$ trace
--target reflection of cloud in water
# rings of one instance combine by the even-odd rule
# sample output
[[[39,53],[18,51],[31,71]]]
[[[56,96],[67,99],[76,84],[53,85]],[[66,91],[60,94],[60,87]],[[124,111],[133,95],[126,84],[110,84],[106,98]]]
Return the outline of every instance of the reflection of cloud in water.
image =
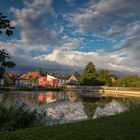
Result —
[[[69,92],[35,92],[37,93],[31,92],[23,92],[11,94],[4,95],[5,100],[9,100],[10,101],[18,103],[16,104],[21,104],[23,103],[27,105],[31,110],[37,109],[38,111],[42,111],[47,113],[47,124],[63,123],[77,121],[88,119],[96,118],[97,117],[107,115],[114,115],[117,113],[123,112],[127,109],[125,106],[128,101],[123,99],[124,98],[118,99],[120,98],[105,97],[101,98],[97,97],[91,98],[80,98],[78,93],[76,93],[71,91]]]
[[[80,102],[73,102],[75,103],[68,102],[64,102],[62,103],[56,104],[55,106],[49,107],[46,109],[47,113],[47,116],[52,120],[54,120],[50,122],[53,123],[63,123],[77,121],[83,120],[87,119],[87,114],[85,114],[82,103]],[[120,113],[125,111],[127,108],[123,106],[119,103],[116,101],[114,100],[109,103],[105,105],[106,106],[102,108],[98,107],[95,110],[95,114],[94,112],[93,118],[98,118],[96,117],[102,116],[115,115],[116,113]]]
[[[69,122],[73,121],[82,120],[87,118],[85,113],[84,112],[83,107],[81,103],[82,102],[73,102],[75,103],[68,102],[65,102],[57,104],[56,105],[52,107],[48,107],[47,110],[47,115],[54,120],[55,120],[60,123]]]
[[[127,107],[122,105],[116,101],[114,99],[113,101],[107,104],[105,104],[107,105],[103,108],[98,107],[95,112],[94,118],[96,118],[100,116],[104,116],[115,115],[115,114],[123,112],[127,110],[128,108]]]

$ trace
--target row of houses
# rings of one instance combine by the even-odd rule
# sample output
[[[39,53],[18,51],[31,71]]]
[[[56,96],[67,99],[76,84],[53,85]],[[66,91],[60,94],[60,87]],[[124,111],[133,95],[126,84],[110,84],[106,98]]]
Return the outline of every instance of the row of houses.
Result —
[[[57,75],[59,74],[51,73],[44,75],[41,74],[40,71],[36,71],[34,72],[29,72],[25,74],[11,73],[7,73],[5,77],[6,77],[5,79],[1,79],[0,84],[2,86],[7,84],[7,86],[46,86],[50,87],[61,86],[67,83],[72,84],[79,84],[80,76],[81,75],[77,73],[73,74],[69,77],[64,76],[61,74]]]

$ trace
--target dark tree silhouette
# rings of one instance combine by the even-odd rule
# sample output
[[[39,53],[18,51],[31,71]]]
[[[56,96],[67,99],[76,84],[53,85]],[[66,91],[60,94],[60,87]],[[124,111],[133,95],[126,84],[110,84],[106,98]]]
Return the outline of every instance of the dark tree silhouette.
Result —
[[[89,62],[85,68],[80,80],[82,85],[85,85],[94,86],[98,85],[98,82],[97,75],[98,77],[97,72],[95,66],[92,62]]]
[[[6,70],[6,68],[13,68],[15,65],[15,63],[11,61],[10,62],[10,58],[8,54],[8,52],[7,54],[3,48],[1,51],[0,49],[0,79],[2,79]],[[3,34],[5,34],[10,37],[11,36],[13,35],[13,31],[14,27],[12,25],[11,27],[10,20],[6,17],[8,16],[4,16],[0,11],[0,35]]]

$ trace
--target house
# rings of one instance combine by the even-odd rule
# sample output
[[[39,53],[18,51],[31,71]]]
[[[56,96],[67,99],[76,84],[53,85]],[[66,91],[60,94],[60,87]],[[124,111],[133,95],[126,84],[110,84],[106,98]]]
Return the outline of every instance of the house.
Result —
[[[19,78],[15,81],[15,86],[28,86],[30,84],[27,79]]]
[[[58,82],[57,78],[48,74],[46,76],[42,76],[38,78],[38,85],[42,86],[46,86],[53,87],[58,86]]]
[[[80,84],[80,80],[81,76],[78,72],[75,72],[75,73],[71,75],[68,81],[69,84],[75,85],[79,85]]]
[[[16,79],[20,76],[20,74],[15,72],[6,72],[4,75],[3,79],[0,80],[0,85],[3,86],[8,86],[6,87],[10,86],[14,86],[15,84]]]
[[[60,86],[64,85],[69,82],[67,78],[61,77],[62,78],[58,78],[57,82],[58,80],[58,86]]]
[[[38,85],[38,78],[42,76],[41,75],[39,71],[34,71],[36,72],[29,72],[26,74],[21,75],[16,81],[16,86],[33,86]]]
[[[68,83],[68,80],[67,75],[60,73],[50,73],[48,74],[54,77],[58,79],[57,80],[58,86],[62,86],[67,83]]]
[[[26,74],[21,75],[20,78],[26,79],[30,80],[28,79],[36,79],[40,77],[41,77],[41,75],[39,71],[34,71],[36,72],[29,72]]]
[[[112,86],[116,86],[117,84],[117,77],[115,75],[111,75],[110,77],[112,85]]]

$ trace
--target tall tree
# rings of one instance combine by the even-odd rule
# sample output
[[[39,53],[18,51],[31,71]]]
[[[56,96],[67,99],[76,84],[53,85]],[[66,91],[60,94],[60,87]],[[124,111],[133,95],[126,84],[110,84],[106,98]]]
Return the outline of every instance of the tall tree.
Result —
[[[14,64],[11,60],[10,62],[10,58],[8,54],[9,53],[4,52],[6,51],[2,49],[1,51],[0,49],[0,79],[3,78],[6,68],[12,68],[15,66],[15,62]],[[12,25],[11,27],[10,20],[6,17],[8,16],[4,16],[0,11],[0,34],[6,34],[7,36],[11,36],[13,35],[13,31],[14,27]]]
[[[110,75],[108,70],[102,69],[101,69],[98,74],[99,81],[100,81],[102,85],[111,86],[111,80]]]
[[[80,79],[82,85],[85,85],[94,86],[98,85],[97,74],[95,66],[92,62],[89,62],[85,68],[83,73],[81,77],[81,81]]]

